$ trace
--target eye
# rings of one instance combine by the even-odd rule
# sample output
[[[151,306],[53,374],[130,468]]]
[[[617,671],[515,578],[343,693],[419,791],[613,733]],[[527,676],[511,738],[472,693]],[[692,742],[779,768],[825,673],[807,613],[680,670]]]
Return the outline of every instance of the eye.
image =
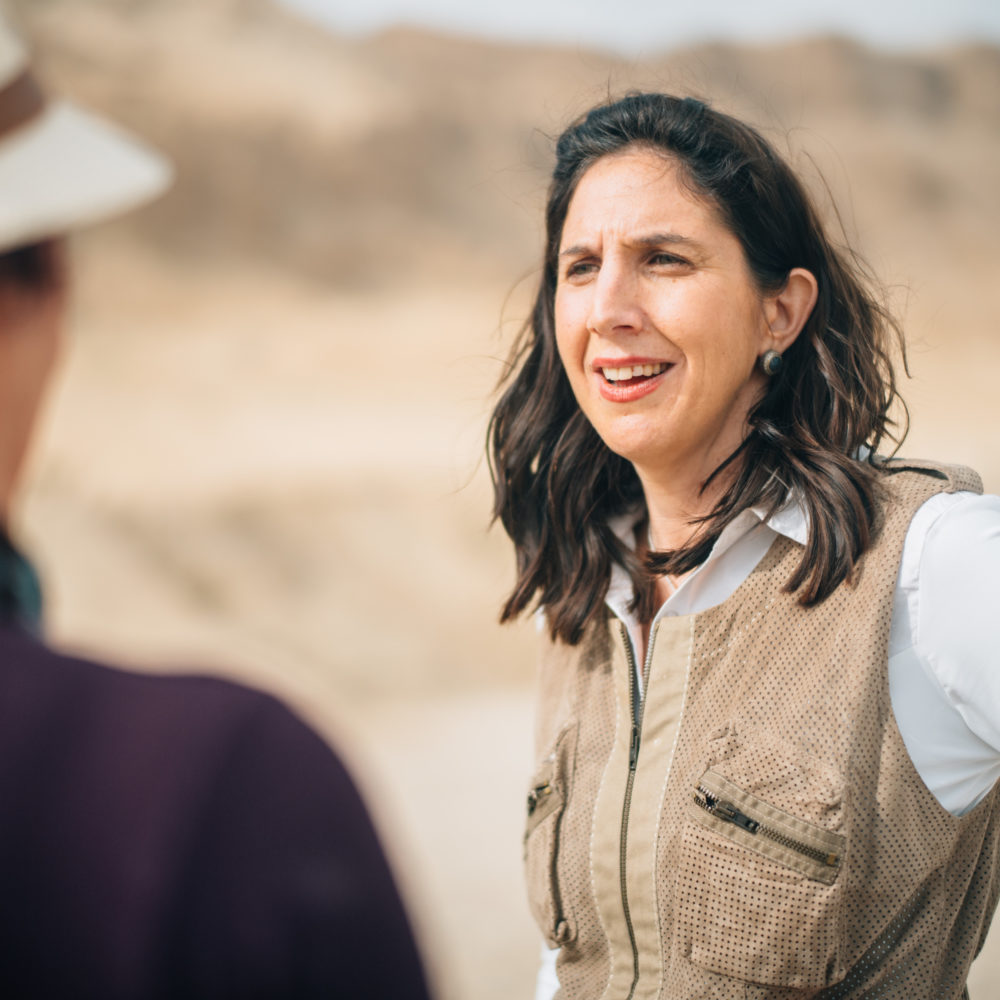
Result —
[[[684,267],[689,265],[689,262],[685,259],[667,251],[655,251],[649,255],[648,261],[652,266],[659,267]]]
[[[589,258],[569,262],[566,266],[563,273],[564,280],[583,277],[596,272],[599,268],[598,262]]]

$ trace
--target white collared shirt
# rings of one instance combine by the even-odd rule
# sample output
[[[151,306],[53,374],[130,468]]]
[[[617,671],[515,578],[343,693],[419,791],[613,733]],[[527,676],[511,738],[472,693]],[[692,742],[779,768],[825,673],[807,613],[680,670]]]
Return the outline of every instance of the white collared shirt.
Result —
[[[902,738],[918,773],[940,804],[955,816],[968,811],[986,795],[1000,776],[1000,497],[961,493],[935,495],[918,509],[907,532],[895,591],[889,647],[889,685],[892,707]],[[720,535],[707,560],[687,577],[658,611],[657,618],[698,613],[723,602],[749,575],[779,534],[804,544],[809,526],[802,507],[791,502],[767,520],[759,509],[744,510]],[[632,596],[631,582],[622,567],[614,566],[606,603],[627,626],[635,649],[639,647],[639,623],[627,608]],[[558,988],[555,972],[555,951],[545,951],[536,990],[536,1000],[549,1000]]]

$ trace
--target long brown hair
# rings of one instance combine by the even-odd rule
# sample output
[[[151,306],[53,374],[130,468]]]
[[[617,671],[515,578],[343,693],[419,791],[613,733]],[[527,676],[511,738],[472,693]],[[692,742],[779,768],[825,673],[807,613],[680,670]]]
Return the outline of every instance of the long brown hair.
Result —
[[[546,210],[546,239],[542,276],[532,312],[513,351],[511,367],[490,423],[489,448],[495,512],[516,547],[517,581],[502,610],[501,621],[511,620],[534,603],[544,607],[551,636],[575,645],[593,618],[602,614],[612,563],[620,563],[632,577],[636,597],[633,606],[645,620],[654,614],[652,581],[656,574],[687,572],[704,561],[722,530],[743,510],[754,505],[774,513],[792,494],[801,500],[810,526],[803,557],[786,585],[806,606],[822,601],[847,578],[877,532],[882,504],[880,476],[871,459],[892,426],[888,411],[898,398],[892,360],[894,349],[906,363],[901,331],[874,291],[874,282],[857,255],[832,245],[805,190],[790,168],[755,129],[694,99],[644,92],[593,109],[560,136]],[[690,545],[641,559],[613,533],[608,521],[642,503],[641,485],[631,464],[606,447],[577,405],[556,350],[554,315],[558,249],[569,204],[582,175],[600,158],[638,145],[669,155],[692,192],[713,206],[740,243],[759,291],[770,295],[783,288],[793,267],[809,269],[819,282],[818,300],[802,332],[784,356],[783,367],[749,415],[749,432],[739,448],[713,472],[705,486],[727,469],[732,480]]]

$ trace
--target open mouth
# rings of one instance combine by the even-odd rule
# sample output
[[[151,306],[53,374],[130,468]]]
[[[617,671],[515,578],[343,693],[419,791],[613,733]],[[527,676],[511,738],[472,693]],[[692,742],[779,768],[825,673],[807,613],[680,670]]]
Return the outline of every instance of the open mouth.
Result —
[[[666,363],[658,363],[616,367],[604,367],[600,369],[606,382],[612,385],[619,386],[635,385],[661,374],[671,366]]]

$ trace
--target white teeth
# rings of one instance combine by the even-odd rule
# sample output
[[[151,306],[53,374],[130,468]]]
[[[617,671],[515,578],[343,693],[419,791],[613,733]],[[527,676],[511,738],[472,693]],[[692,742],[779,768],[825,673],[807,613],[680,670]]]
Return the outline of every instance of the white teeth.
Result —
[[[615,368],[609,367],[602,368],[602,372],[606,380],[613,382],[622,381],[642,376],[649,377],[660,374],[668,366],[664,363],[656,363]]]

